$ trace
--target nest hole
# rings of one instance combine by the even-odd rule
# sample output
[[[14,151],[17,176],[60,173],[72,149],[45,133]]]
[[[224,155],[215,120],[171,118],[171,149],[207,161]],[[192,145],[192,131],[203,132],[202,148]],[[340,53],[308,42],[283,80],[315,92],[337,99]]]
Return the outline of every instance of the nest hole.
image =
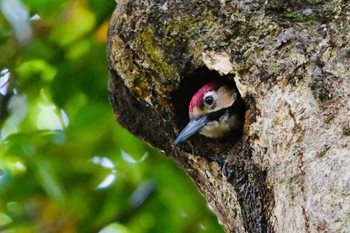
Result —
[[[209,82],[214,81],[221,81],[235,89],[239,95],[237,101],[239,101],[239,109],[238,111],[243,123],[246,109],[245,105],[240,95],[233,78],[235,76],[231,74],[223,76],[221,76],[217,71],[209,70],[206,66],[198,68],[195,71],[182,79],[178,89],[174,92],[172,96],[175,113],[175,119],[179,130],[182,130],[189,121],[188,111],[188,107],[193,95],[204,85]],[[234,143],[240,139],[243,133],[243,125],[242,123],[242,128],[236,131],[224,138],[219,140],[221,142],[225,142]],[[192,136],[189,140],[193,141],[197,141],[197,139],[200,141],[213,141],[213,139],[208,139],[203,136],[198,136],[198,134]],[[234,142],[232,140],[232,136],[234,136]]]

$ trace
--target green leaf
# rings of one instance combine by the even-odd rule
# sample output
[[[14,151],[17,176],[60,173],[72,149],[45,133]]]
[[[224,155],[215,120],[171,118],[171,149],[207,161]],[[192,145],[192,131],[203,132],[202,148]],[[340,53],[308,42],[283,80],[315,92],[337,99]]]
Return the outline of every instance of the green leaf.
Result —
[[[53,80],[57,72],[57,70],[52,66],[43,60],[38,60],[33,60],[27,61],[18,66],[17,71],[18,75],[25,80],[27,79],[31,79],[34,77],[40,77],[42,81],[49,81]]]

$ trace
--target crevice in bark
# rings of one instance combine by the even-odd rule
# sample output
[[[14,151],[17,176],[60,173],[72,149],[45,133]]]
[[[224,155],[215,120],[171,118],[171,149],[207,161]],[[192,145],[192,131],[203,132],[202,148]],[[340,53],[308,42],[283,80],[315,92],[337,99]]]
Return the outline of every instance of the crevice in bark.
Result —
[[[244,225],[247,232],[274,232],[272,224],[269,220],[271,216],[271,210],[273,207],[273,194],[270,187],[267,183],[266,179],[267,173],[252,160],[252,154],[249,146],[243,139],[238,142],[231,153],[232,156],[228,158],[223,162],[219,163],[221,166],[224,174],[233,186],[237,194],[237,198],[240,204]]]

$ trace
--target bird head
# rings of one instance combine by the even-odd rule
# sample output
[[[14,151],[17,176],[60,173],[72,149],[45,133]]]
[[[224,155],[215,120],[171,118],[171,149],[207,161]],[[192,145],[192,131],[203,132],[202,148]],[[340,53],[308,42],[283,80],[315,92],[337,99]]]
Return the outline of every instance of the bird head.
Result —
[[[197,132],[208,137],[215,138],[221,137],[223,136],[237,125],[237,114],[235,114],[233,107],[237,99],[237,92],[232,88],[221,82],[215,81],[206,84],[194,94],[189,105],[189,117],[190,121],[180,133],[174,142],[175,145],[180,142],[184,141]]]

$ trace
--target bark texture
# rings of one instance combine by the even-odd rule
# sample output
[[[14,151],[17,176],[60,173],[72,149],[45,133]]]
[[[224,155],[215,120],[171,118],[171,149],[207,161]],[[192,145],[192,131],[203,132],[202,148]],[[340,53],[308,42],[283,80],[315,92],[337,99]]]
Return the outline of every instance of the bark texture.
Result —
[[[350,228],[350,29],[350,1],[331,0],[283,1],[270,0],[216,1],[169,1],[119,0],[110,24],[108,39],[108,55],[110,75],[109,86],[109,96],[118,121],[131,132],[173,159],[192,179],[214,210],[226,232],[348,232]],[[246,107],[243,136],[237,135],[225,140],[213,140],[197,135],[179,146],[174,146],[172,142],[188,120],[187,106],[193,93],[207,81],[223,78],[235,83]]]

